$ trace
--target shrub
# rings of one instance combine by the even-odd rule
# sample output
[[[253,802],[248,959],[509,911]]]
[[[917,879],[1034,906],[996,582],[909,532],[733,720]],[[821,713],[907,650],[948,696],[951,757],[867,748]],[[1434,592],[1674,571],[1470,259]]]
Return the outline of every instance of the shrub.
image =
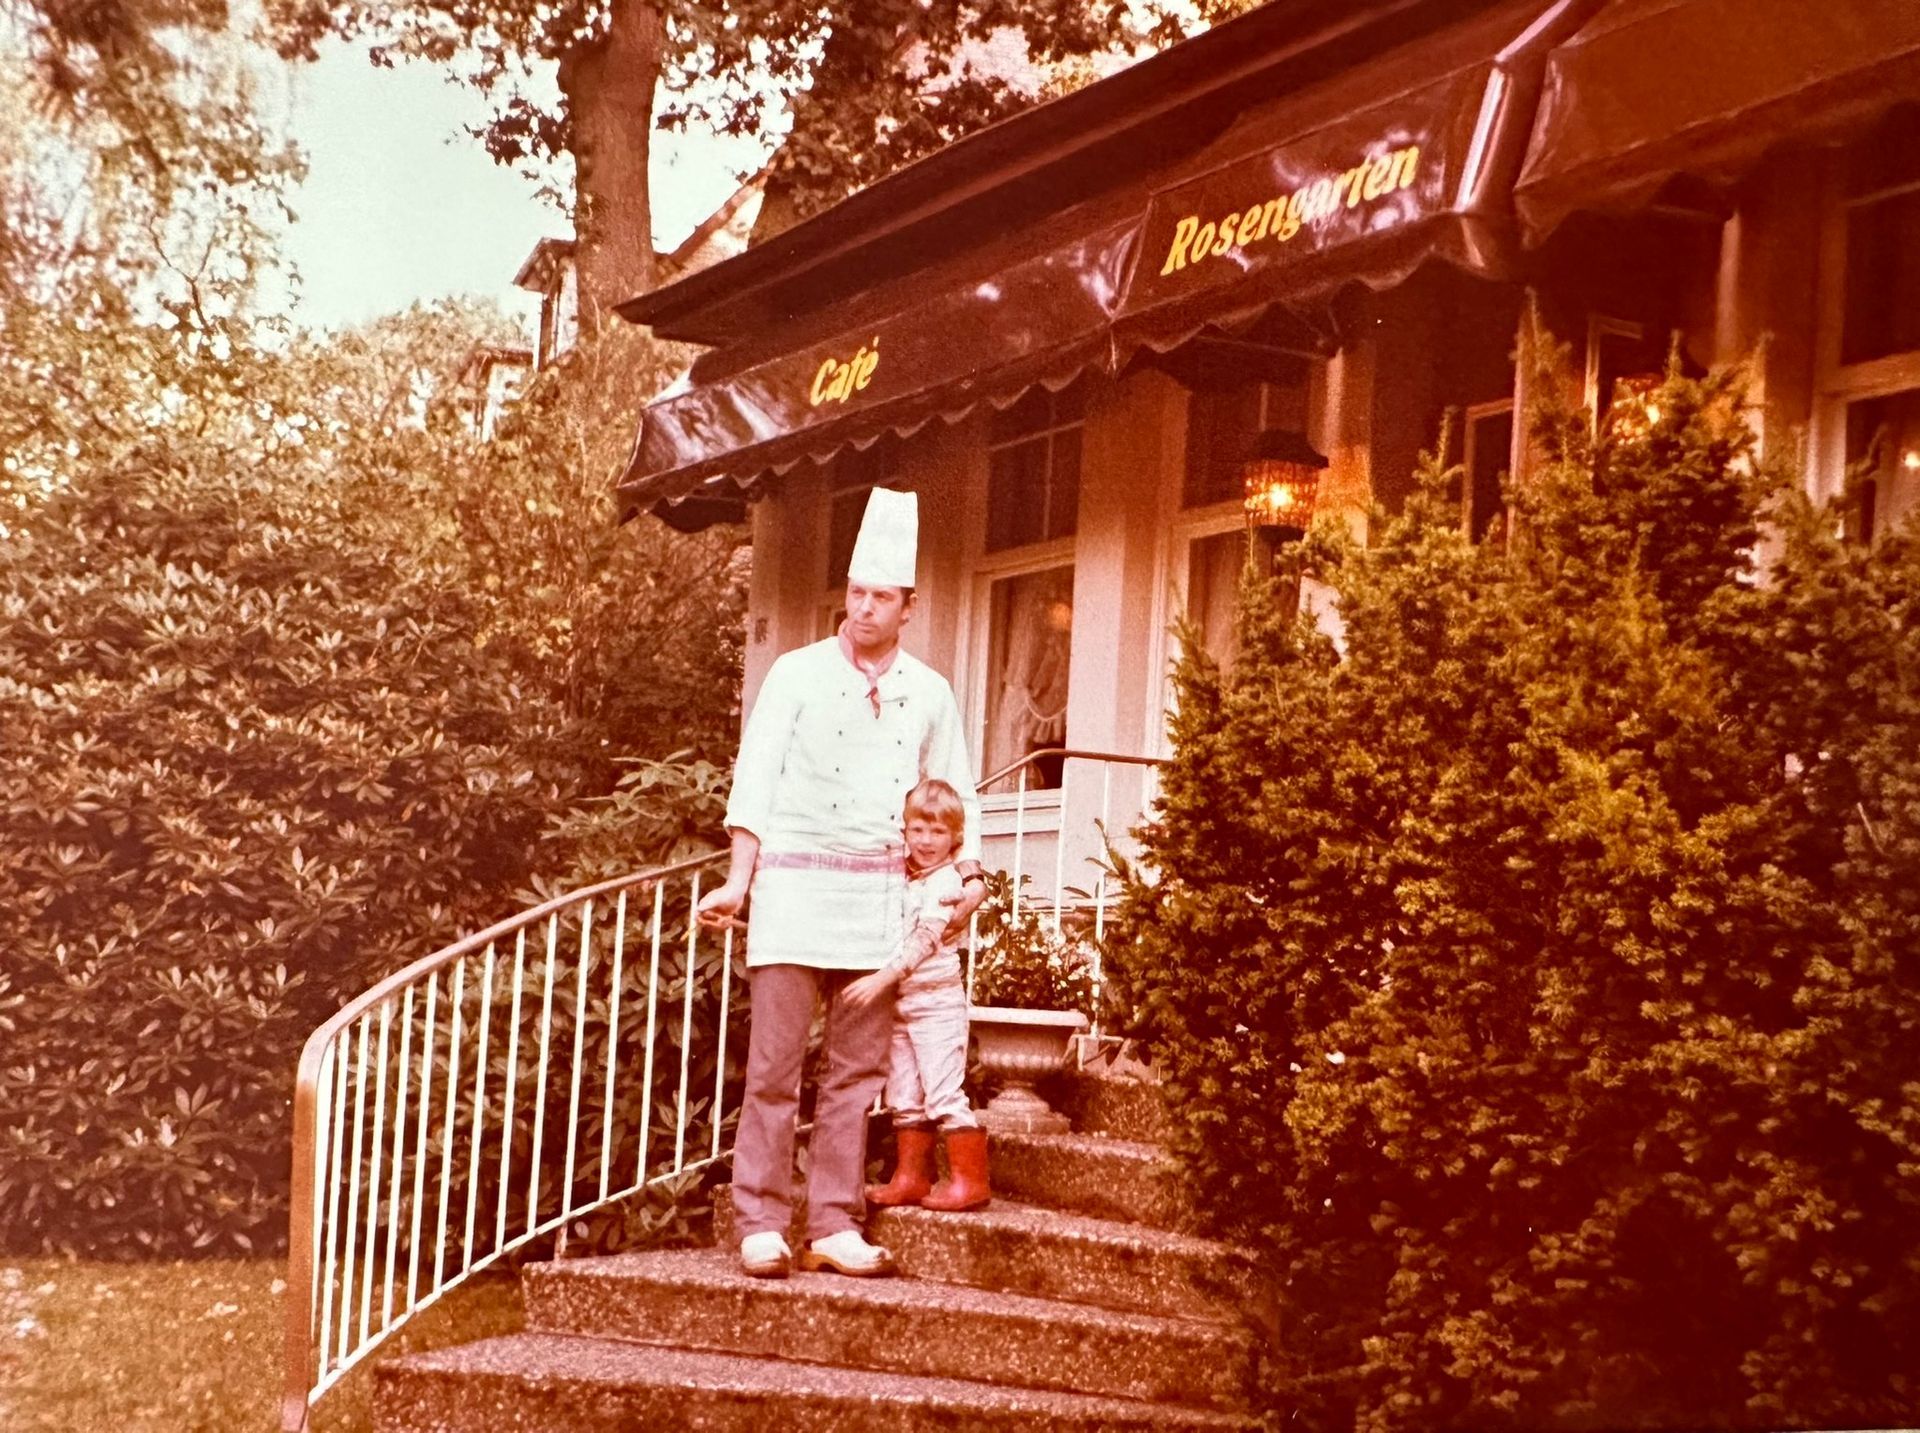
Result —
[[[1237,666],[1223,673],[1196,650],[1179,668],[1173,758],[1145,848],[1155,876],[1132,878],[1110,968],[1169,1085],[1178,1145],[1218,1226],[1268,1257],[1284,1318],[1271,1397],[1311,1428],[1765,1427],[1904,1422],[1920,1405],[1920,985],[1920,538],[1911,522],[1870,549],[1846,544],[1789,481],[1756,467],[1737,377],[1669,383],[1594,439],[1581,413],[1551,406],[1535,419],[1543,467],[1514,493],[1515,541],[1474,546],[1459,536],[1450,475],[1428,469],[1420,499],[1365,553],[1318,538],[1304,554],[1341,593],[1345,654],[1287,615],[1273,585],[1249,581]],[[1754,561],[1763,520],[1778,552],[1765,574]]]
[[[1030,878],[1021,874],[1022,903],[1016,916],[1012,903],[1013,878],[1003,870],[986,873],[987,893],[977,912],[972,998],[975,1005],[1050,1010],[1091,1011],[1093,996],[1090,934],[1067,927],[1055,931],[1052,922],[1024,893]]]
[[[447,310],[389,321],[373,335],[234,357],[210,388],[185,371],[171,377],[204,411],[197,427],[130,431],[38,492],[0,541],[0,859],[0,1022],[0,1249],[139,1253],[274,1247],[284,1233],[292,1069],[305,1035],[345,1000],[393,969],[510,912],[527,894],[681,855],[713,804],[711,767],[655,760],[616,787],[622,757],[660,757],[687,739],[716,743],[737,702],[737,638],[728,632],[739,581],[722,539],[641,560],[615,553],[607,579],[577,573],[549,592],[536,575],[573,532],[588,551],[616,533],[606,505],[571,511],[513,490],[535,463],[482,457],[437,407],[417,416],[407,395],[454,351],[470,316]],[[489,503],[541,506],[540,545],[514,554],[476,542],[446,508],[470,505],[477,472],[496,490]],[[504,601],[480,579],[504,556],[531,563],[525,590]],[[653,690],[676,709],[647,724],[625,692]],[[619,674],[619,681],[572,681],[579,671]],[[577,807],[613,789],[602,810]]]
[[[9,542],[0,579],[0,853],[0,952],[15,1007],[0,1082],[0,1246],[123,1252],[270,1245],[284,1200],[292,1060],[308,1028],[366,982],[497,914],[526,871],[538,833],[574,782],[555,711],[519,692],[510,670],[471,641],[475,602],[447,570],[418,560],[355,506],[369,495],[341,487],[298,501],[281,474],[208,472],[179,455],[144,469],[104,475],[49,500]]]

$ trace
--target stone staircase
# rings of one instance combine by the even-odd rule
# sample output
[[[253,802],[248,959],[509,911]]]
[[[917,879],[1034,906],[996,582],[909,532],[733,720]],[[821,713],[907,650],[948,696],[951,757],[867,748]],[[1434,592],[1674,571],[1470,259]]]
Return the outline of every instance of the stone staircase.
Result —
[[[1254,1427],[1246,1412],[1261,1342],[1247,1315],[1259,1305],[1253,1267],[1238,1250],[1191,1234],[1191,1213],[1156,1141],[1158,1106],[1150,1087],[1081,1079],[1060,1100],[1082,1132],[1067,1136],[999,1135],[992,1140],[994,1204],[967,1215],[908,1209],[877,1212],[868,1233],[894,1251],[904,1277],[874,1281],[799,1272],[783,1282],[748,1279],[735,1268],[730,1203],[719,1201],[715,1249],[647,1252],[536,1265],[524,1271],[524,1333],[397,1360],[378,1369],[375,1426],[383,1433],[600,1433],[687,1429],[867,1433],[919,1430],[1228,1430]]]

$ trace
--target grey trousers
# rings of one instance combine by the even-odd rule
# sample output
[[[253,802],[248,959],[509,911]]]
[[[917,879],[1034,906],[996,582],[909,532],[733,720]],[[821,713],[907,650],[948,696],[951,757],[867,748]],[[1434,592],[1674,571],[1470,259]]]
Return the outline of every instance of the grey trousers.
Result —
[[[885,1099],[895,1126],[934,1121],[943,1131],[978,1127],[964,1089],[970,1028],[969,1009],[957,954],[942,950],[901,983],[897,992]]]
[[[790,1229],[793,1192],[793,1158],[802,1069],[815,1002],[824,998],[828,1003],[824,1056],[808,1153],[806,1238],[810,1241],[858,1227],[864,1215],[867,1118],[885,1079],[893,1014],[890,1000],[854,1010],[841,997],[846,985],[863,973],[776,963],[750,970],[751,1027],[744,1097],[734,1149],[733,1198],[739,1236]]]

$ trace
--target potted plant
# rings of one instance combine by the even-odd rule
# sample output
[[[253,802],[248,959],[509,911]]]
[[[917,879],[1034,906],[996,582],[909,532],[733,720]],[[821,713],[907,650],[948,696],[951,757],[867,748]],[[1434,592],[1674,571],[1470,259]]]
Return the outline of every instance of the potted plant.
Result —
[[[981,1123],[991,1131],[1064,1133],[1070,1124],[1033,1090],[1034,1082],[1063,1068],[1073,1038],[1087,1028],[1093,993],[1090,942],[1070,929],[1058,928],[1024,899],[1015,914],[1012,879],[1004,872],[988,873],[988,893],[978,912],[969,1015],[982,1066],[1002,1087],[980,1112]]]

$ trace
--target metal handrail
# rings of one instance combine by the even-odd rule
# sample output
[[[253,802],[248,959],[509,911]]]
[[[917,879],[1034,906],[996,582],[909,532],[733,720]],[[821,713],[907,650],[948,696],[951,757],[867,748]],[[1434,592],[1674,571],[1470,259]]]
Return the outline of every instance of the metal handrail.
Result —
[[[282,1424],[289,1433],[304,1429],[312,1403],[402,1324],[458,1284],[534,1238],[648,1186],[706,1166],[718,1158],[734,936],[730,927],[724,938],[711,1151],[705,1158],[686,1159],[687,1073],[699,923],[689,920],[677,1137],[672,1168],[646,1177],[664,895],[668,881],[691,878],[690,907],[698,901],[700,872],[728,857],[716,850],[558,896],[418,960],[352,1000],[316,1029],[303,1048],[296,1077]],[[640,1163],[632,1187],[610,1190],[607,1161],[613,1128],[604,1130],[599,1197],[575,1204],[572,1195],[594,904],[611,897],[616,906],[613,988],[618,992],[625,945],[627,897],[638,886],[654,891]],[[511,938],[515,945],[506,1098],[511,1113],[519,1050],[520,991],[528,930],[544,923],[548,929],[540,1059],[527,1228],[505,1239],[508,1162],[514,1129],[502,1130],[501,1191],[494,1246],[476,1259],[473,1248],[495,949]],[[581,944],[575,1001],[572,1113],[567,1134],[567,1183],[559,1215],[537,1218],[555,965],[560,917],[581,911]],[[468,1197],[462,1266],[447,1278],[448,1203],[467,959],[483,953],[486,961],[474,1091],[476,1125],[470,1151],[463,1151]],[[450,971],[448,1055],[438,1221],[430,1286],[422,1296],[417,1286],[428,1122],[432,1116],[435,1021],[442,974]],[[400,1206],[415,990],[427,986],[405,1308],[395,1317],[396,1215]],[[380,1204],[390,1029],[396,1003],[401,1003],[399,1071],[380,1327],[372,1328],[376,1216]],[[378,1026],[364,1252],[358,1223],[367,1102],[367,1048],[376,1015]],[[352,1112],[351,1165],[343,1168],[347,1131],[347,1060],[356,1033],[359,1080]],[[611,1006],[606,1090],[612,1091],[619,1012],[617,994]],[[337,1341],[331,1320],[336,1251],[345,1267]],[[361,1255],[359,1337],[348,1347],[356,1259]],[[345,1246],[339,1242],[341,1181],[349,1183]]]
[[[1165,758],[1072,748],[1058,747],[1036,750],[1016,759],[994,772],[981,778],[975,788],[980,791],[1019,772],[1042,758],[1051,758],[1095,760],[1113,764],[1157,767],[1165,764]]]

